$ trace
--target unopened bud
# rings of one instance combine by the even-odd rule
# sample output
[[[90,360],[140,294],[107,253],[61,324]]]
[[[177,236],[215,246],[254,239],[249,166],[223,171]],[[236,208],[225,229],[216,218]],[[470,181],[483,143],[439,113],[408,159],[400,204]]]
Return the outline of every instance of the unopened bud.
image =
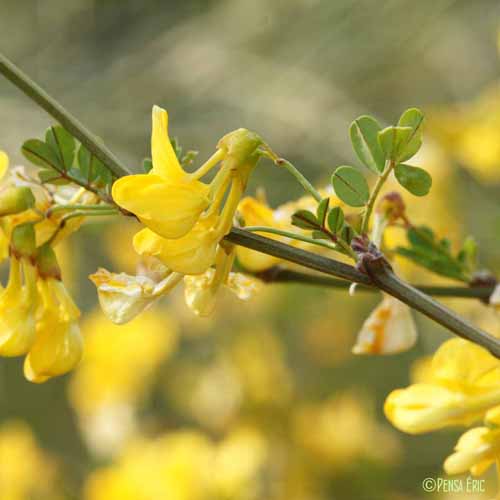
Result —
[[[35,198],[30,188],[25,186],[16,187],[11,185],[0,192],[0,216],[5,216],[19,213],[32,208],[35,204]]]
[[[385,217],[388,223],[392,223],[403,217],[404,217],[406,207],[404,202],[400,194],[396,192],[390,192],[383,197],[378,204],[376,211]]]
[[[36,249],[36,242],[34,226],[30,223],[27,223],[16,226],[12,231],[10,244],[12,252],[20,256],[31,257],[35,255]]]
[[[55,253],[52,248],[49,244],[44,244],[39,248],[36,261],[39,274],[42,278],[46,278],[50,277],[55,278],[61,280],[61,273],[59,265]]]
[[[237,165],[245,164],[256,161],[255,154],[258,147],[263,144],[263,142],[259,135],[244,128],[240,128],[229,133],[219,140],[218,147],[227,153],[227,158],[233,161]]]

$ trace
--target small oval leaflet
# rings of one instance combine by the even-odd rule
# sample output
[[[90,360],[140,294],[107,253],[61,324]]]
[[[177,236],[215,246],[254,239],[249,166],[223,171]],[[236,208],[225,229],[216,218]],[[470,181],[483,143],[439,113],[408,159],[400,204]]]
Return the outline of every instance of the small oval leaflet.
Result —
[[[367,182],[363,175],[353,167],[349,166],[340,166],[334,172],[331,179],[333,187],[337,196],[349,206],[358,207],[364,206],[367,202],[369,198],[369,190]]]
[[[404,164],[398,164],[394,171],[396,178],[400,184],[402,186],[411,193],[416,196],[424,196],[429,193],[432,183],[432,179],[429,173],[424,170],[425,169]]]

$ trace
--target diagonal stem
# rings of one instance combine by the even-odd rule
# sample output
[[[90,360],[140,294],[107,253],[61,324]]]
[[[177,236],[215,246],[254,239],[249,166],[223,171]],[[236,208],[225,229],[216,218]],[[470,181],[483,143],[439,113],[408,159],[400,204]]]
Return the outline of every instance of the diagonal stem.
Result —
[[[131,174],[128,170],[108,148],[102,144],[96,136],[92,134],[89,130],[54,99],[15,65],[6,57],[0,53],[0,72],[9,80],[42,108],[59,122],[63,127],[75,137],[92,153],[100,160],[118,177]]]

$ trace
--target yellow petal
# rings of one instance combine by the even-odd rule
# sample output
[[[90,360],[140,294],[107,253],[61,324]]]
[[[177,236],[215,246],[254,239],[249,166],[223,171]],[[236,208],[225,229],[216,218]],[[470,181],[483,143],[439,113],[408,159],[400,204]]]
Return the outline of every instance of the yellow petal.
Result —
[[[158,175],[145,174],[122,177],[113,184],[112,193],[113,199],[123,208],[137,215],[143,223],[155,232],[166,238],[180,238],[192,229],[202,212],[208,207],[209,203],[207,196],[207,186],[197,181],[188,183],[170,184]]]
[[[218,287],[212,287],[212,282],[215,272],[214,268],[211,268],[201,275],[193,276],[186,276],[184,280],[185,286],[185,301],[188,306],[196,315],[204,317],[208,316],[214,311],[216,303],[216,296]]]
[[[445,471],[449,474],[459,474],[467,472],[469,470],[475,475],[482,474],[495,460],[500,447],[500,436],[498,430],[491,430],[485,427],[478,427],[468,431],[461,436],[455,448],[456,452],[449,456],[446,460],[444,464]]]
[[[8,157],[6,153],[0,150],[0,179],[2,179],[5,175],[8,169],[9,161]]]
[[[96,273],[90,276],[91,281],[97,286],[99,300],[102,310],[111,321],[116,324],[123,324],[128,322],[152,304],[159,296],[164,294],[171,290],[180,280],[182,276],[175,276],[171,274],[157,284],[151,279],[145,276],[131,276],[124,273],[117,274],[111,273],[104,269],[99,269]]]
[[[434,355],[432,364],[433,376],[438,380],[452,388],[460,388],[460,390],[469,391],[485,390],[489,388],[494,389],[500,386],[500,361],[483,348],[463,339],[456,338],[443,343]]]
[[[37,338],[33,346],[25,360],[24,367],[25,376],[30,382],[40,383],[44,382],[50,378],[56,376],[66,373],[73,369],[79,362],[82,356],[83,350],[83,341],[80,332],[79,324],[75,321],[62,321],[56,316],[46,317],[40,321],[37,330]]]
[[[206,221],[201,221],[187,234],[181,238],[174,240],[162,238],[149,229],[143,229],[134,236],[133,244],[136,251],[141,255],[154,256],[158,258],[170,269],[176,272],[184,274],[200,274],[206,271],[214,262],[218,240],[210,223]]]
[[[273,211],[266,205],[251,197],[244,197],[237,208],[243,217],[247,226],[261,226],[282,227],[275,220],[273,216]],[[255,272],[262,271],[276,265],[280,259],[242,247],[238,246],[237,251],[238,259],[245,269]],[[262,235],[280,241],[285,241],[286,239],[276,235],[265,233],[259,233]]]
[[[441,386],[429,384],[414,384],[405,389],[394,390],[387,398],[384,407],[384,412],[393,425],[402,431],[412,434],[418,434],[443,428],[448,426],[469,425],[481,418],[486,410],[500,402],[500,390],[483,397],[468,397],[463,393],[451,390]]]
[[[21,278],[21,267],[20,262],[14,258],[11,261],[11,266],[9,278],[9,283],[0,296],[0,355],[8,357],[23,355],[29,351],[35,339],[35,327],[36,297],[33,293],[32,283],[29,287],[22,285]],[[26,273],[26,280],[34,278]]]
[[[152,111],[152,128],[151,145],[153,168],[151,173],[161,176],[170,181],[177,182],[186,179],[187,175],[183,170],[172,147],[168,134],[168,116],[167,111],[155,105]]]

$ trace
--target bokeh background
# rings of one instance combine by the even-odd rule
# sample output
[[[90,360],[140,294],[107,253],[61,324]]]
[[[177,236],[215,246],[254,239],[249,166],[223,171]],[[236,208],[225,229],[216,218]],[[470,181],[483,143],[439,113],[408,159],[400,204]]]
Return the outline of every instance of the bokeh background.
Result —
[[[324,500],[329,499],[390,500],[477,498],[469,494],[428,494],[421,489],[425,477],[443,477],[442,464],[460,433],[447,431],[419,437],[408,437],[391,428],[382,415],[383,398],[394,388],[407,385],[414,362],[433,352],[449,333],[417,314],[420,336],[417,346],[406,354],[381,358],[358,358],[349,353],[358,329],[379,298],[362,294],[350,299],[345,292],[294,285],[269,285],[248,305],[224,298],[212,319],[193,318],[177,292],[125,327],[114,327],[98,310],[95,289],[86,277],[99,266],[133,273],[136,263],[129,237],[137,227],[120,221],[87,225],[59,249],[65,279],[83,312],[82,328],[86,339],[86,358],[74,373],[39,386],[24,381],[20,359],[0,360],[0,500],[42,499],[129,500]],[[0,48],[55,96],[108,144],[133,169],[139,169],[143,157],[149,156],[150,110],[154,103],[169,109],[172,132],[185,147],[196,149],[205,159],[223,133],[242,126],[258,131],[279,153],[292,161],[320,187],[337,164],[356,164],[347,135],[349,123],[360,114],[373,113],[382,123],[393,123],[405,108],[418,105],[428,115],[424,149],[418,161],[434,175],[434,187],[424,204],[405,194],[410,216],[456,242],[472,232],[480,245],[481,265],[492,270],[500,269],[500,102],[497,36],[500,8],[497,0],[348,1],[292,0],[161,0],[0,0]],[[18,148],[27,137],[39,137],[52,120],[6,81],[0,80],[0,145],[16,165],[24,162]],[[273,207],[302,193],[285,172],[264,162],[252,178],[249,193],[263,185]],[[447,303],[489,331],[498,332],[497,320],[482,304],[455,300]],[[400,272],[419,281],[436,279],[399,261]],[[493,475],[486,475],[488,488],[495,488]]]

